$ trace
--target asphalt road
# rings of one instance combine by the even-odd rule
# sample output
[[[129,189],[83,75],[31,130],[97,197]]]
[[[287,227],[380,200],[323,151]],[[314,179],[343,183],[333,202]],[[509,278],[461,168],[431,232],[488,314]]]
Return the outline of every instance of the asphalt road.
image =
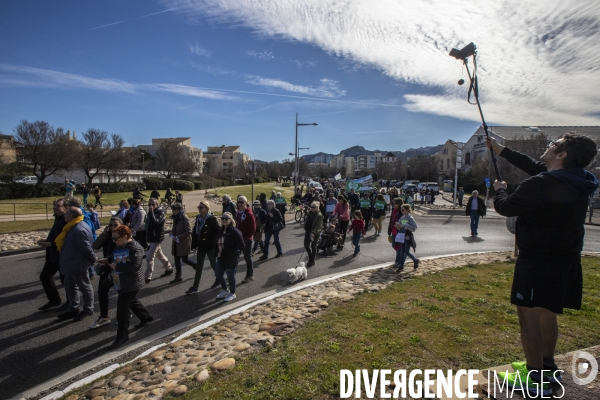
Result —
[[[0,398],[8,398],[57,376],[104,353],[116,336],[116,326],[112,325],[89,331],[86,327],[93,321],[92,317],[78,323],[57,320],[55,312],[38,312],[37,308],[47,301],[39,281],[39,274],[43,264],[44,252],[0,258],[1,283],[0,288]],[[140,291],[140,299],[154,317],[154,322],[147,327],[130,335],[131,343],[220,307],[223,303],[215,300],[218,290],[208,290],[214,280],[207,260],[199,295],[183,296],[192,282],[194,271],[187,264],[183,266],[183,283],[169,284],[169,278],[156,279]],[[480,221],[479,237],[470,237],[469,219],[465,217],[416,217],[419,226],[416,235],[418,257],[480,251],[505,250],[512,249],[514,237],[506,230],[503,218],[485,218]],[[303,231],[296,223],[290,223],[280,236],[285,257],[255,263],[254,282],[239,286],[236,293],[239,300],[286,285],[285,270],[306,259],[303,246]],[[394,253],[385,235],[375,239],[372,229],[361,243],[361,254],[352,259],[353,248],[348,241],[343,251],[326,257],[318,256],[316,265],[308,271],[310,278],[394,260]],[[587,225],[585,251],[600,251],[600,227]],[[116,293],[111,290],[110,315],[114,322],[116,310]],[[238,268],[239,281],[244,277],[246,268],[243,260]],[[160,275],[162,267],[158,261],[155,276]],[[60,285],[59,290],[64,300],[64,290]],[[271,258],[277,253],[272,246]],[[138,322],[134,316],[132,325]]]

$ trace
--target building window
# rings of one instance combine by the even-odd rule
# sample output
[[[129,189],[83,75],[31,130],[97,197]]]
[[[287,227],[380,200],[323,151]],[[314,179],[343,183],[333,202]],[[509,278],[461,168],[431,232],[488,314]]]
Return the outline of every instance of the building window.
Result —
[[[469,152],[465,154],[465,165],[470,165],[471,161],[471,152],[470,154]]]

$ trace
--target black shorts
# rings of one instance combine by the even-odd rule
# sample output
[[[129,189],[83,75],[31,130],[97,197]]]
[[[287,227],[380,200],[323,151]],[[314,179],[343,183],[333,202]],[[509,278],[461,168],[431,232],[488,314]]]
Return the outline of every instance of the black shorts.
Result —
[[[563,308],[580,309],[582,302],[582,290],[583,284],[581,263],[561,263],[524,259],[519,257],[516,262],[511,294],[511,304],[528,308],[539,307],[545,308],[557,314],[563,314]]]

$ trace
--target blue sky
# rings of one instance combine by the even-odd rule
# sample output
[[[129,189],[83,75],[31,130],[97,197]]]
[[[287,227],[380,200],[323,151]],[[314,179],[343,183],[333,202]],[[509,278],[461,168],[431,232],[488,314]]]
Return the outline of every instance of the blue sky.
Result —
[[[447,139],[466,140],[480,125],[477,108],[466,103],[466,88],[455,84],[464,73],[459,62],[447,56],[449,48],[475,41],[478,45],[483,109],[489,124],[518,125],[599,125],[600,75],[600,51],[597,45],[600,5],[563,1],[487,2],[420,0],[271,0],[55,1],[29,1],[0,2],[0,131],[9,135],[21,120],[46,120],[52,125],[80,133],[92,127],[121,134],[129,144],[148,144],[153,137],[189,136],[196,147],[237,144],[254,159],[283,160],[294,148],[295,113],[299,112],[301,122],[319,122],[319,127],[300,127],[300,147],[310,147],[309,153],[324,152],[335,153],[353,145],[390,150],[441,144]]]

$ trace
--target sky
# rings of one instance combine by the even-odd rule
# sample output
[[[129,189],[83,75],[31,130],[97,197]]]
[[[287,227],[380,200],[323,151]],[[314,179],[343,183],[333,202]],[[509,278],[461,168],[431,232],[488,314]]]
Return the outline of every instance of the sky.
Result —
[[[448,56],[450,49],[476,42],[481,105],[488,125],[600,125],[600,2],[567,0],[522,1],[408,0],[108,0],[98,1],[0,1],[0,132],[11,135],[21,120],[44,120],[54,126],[80,133],[92,128],[122,135],[129,145],[148,144],[157,137],[191,137],[194,147],[237,145],[254,160],[283,160],[294,150],[296,112],[300,123],[318,122],[318,126],[299,126],[299,147],[309,147],[300,153],[334,153],[357,144],[371,150],[401,150],[441,144],[448,139],[466,141],[481,124],[478,108],[467,103],[467,85],[456,85],[459,78],[468,79],[462,62]]]

